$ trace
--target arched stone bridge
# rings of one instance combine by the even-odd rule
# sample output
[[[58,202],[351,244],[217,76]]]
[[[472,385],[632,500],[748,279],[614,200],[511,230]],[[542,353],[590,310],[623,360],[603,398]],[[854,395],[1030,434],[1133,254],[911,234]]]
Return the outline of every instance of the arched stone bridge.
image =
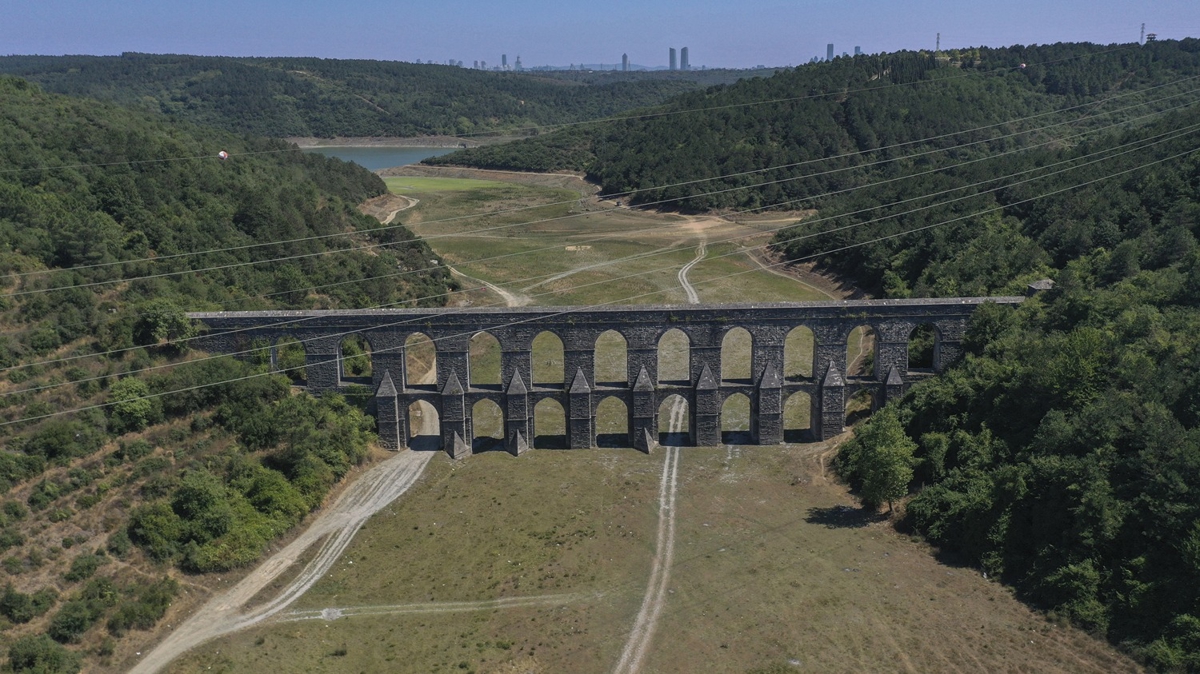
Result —
[[[859,391],[869,391],[877,405],[901,395],[912,381],[941,371],[961,354],[961,344],[971,313],[982,303],[1018,304],[1023,297],[993,297],[754,304],[661,306],[480,308],[190,313],[206,327],[198,348],[220,353],[242,353],[253,346],[270,345],[274,364],[279,339],[294,339],[304,343],[307,387],[312,392],[340,389],[354,383],[370,384],[374,388],[381,442],[392,448],[406,447],[411,439],[408,408],[421,400],[433,406],[439,418],[441,447],[456,458],[469,453],[474,436],[471,411],[477,402],[488,399],[499,405],[504,419],[504,444],[515,455],[532,446],[534,407],[543,399],[557,400],[566,414],[566,446],[584,448],[597,446],[596,417],[600,402],[615,397],[625,404],[629,445],[648,451],[659,437],[659,404],[674,394],[687,400],[691,444],[710,447],[722,443],[721,411],[726,399],[741,393],[750,400],[750,441],[759,445],[784,442],[784,404],[794,393],[810,396],[810,436],[825,440],[844,430],[846,400]],[[471,338],[482,331],[494,335],[500,346],[501,386],[473,383],[468,349]],[[545,331],[561,340],[564,377],[556,384],[533,383],[533,339]],[[625,380],[596,382],[596,340],[610,330],[626,340]],[[688,378],[667,382],[659,377],[659,346],[664,333],[681,330],[689,342]],[[727,335],[740,327],[751,337],[750,379],[729,379],[722,373],[722,346]],[[868,375],[847,375],[847,340],[855,327],[869,326],[875,335],[875,364]],[[436,345],[436,384],[417,384],[405,355],[413,335],[424,335]],[[361,335],[370,349],[372,380],[356,383],[344,374],[342,344],[346,335]],[[812,330],[812,366],[807,377],[785,372],[785,343],[793,330]],[[909,338],[919,325],[933,325],[935,336],[932,369],[909,370]]]

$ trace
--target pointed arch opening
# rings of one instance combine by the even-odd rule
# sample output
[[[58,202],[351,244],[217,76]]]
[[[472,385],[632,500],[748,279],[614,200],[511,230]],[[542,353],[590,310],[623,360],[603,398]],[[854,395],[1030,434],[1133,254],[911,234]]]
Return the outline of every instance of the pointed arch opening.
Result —
[[[847,365],[846,376],[861,376],[865,377],[874,375],[875,359],[875,345],[876,341],[874,330],[869,326],[859,326],[852,330],[847,339],[846,361]]]
[[[468,371],[469,387],[476,388],[493,388],[499,390],[501,386],[501,349],[498,339],[486,331],[481,331],[472,336],[469,343],[468,352]]]
[[[721,435],[723,443],[745,445],[753,442],[750,430],[750,420],[751,408],[750,399],[745,395],[738,392],[727,397],[722,405],[721,416]]]
[[[939,335],[937,328],[931,323],[924,323],[916,326],[910,334],[908,340],[908,360],[907,369],[911,372],[933,372],[935,365],[935,356]]]
[[[339,360],[340,367],[339,376],[343,384],[351,384],[370,385],[372,381],[372,366],[370,345],[363,335],[355,333],[346,336],[340,341]]]
[[[813,377],[814,365],[814,337],[813,332],[809,327],[799,326],[790,331],[785,339],[784,352],[784,377],[791,380],[808,379]]]
[[[405,382],[406,387],[431,386],[437,386],[437,357],[435,344],[428,336],[422,333],[413,333],[406,338],[404,349],[405,365]]]
[[[783,407],[783,420],[784,442],[798,443],[811,441],[811,425],[812,403],[811,397],[808,393],[798,392],[788,397]]]
[[[295,338],[286,337],[279,340],[274,346],[276,370],[285,375],[296,385],[306,385],[306,351],[303,343]]]
[[[664,333],[659,339],[657,354],[657,366],[658,382],[664,384],[689,385],[691,381],[690,362],[690,340],[685,332],[676,328],[672,328]]]
[[[630,385],[628,370],[628,350],[626,338],[619,332],[615,330],[608,330],[599,335],[596,341],[594,351],[594,375],[595,383],[599,386],[613,386],[626,387]]]
[[[436,407],[427,401],[420,400],[410,404],[408,408],[408,427],[410,435],[409,448],[418,451],[432,451],[440,449],[441,437],[440,418]]]
[[[668,396],[661,404],[658,411],[659,425],[659,443],[665,446],[691,446],[692,442],[690,431],[690,411],[687,399],[677,394]]]
[[[504,450],[504,421],[501,409],[494,401],[483,399],[476,402],[472,407],[471,413],[472,427],[472,452],[476,453],[494,450]]]
[[[534,406],[534,441],[533,446],[537,448],[560,449],[568,447],[565,411],[559,402],[550,398],[544,398]]]
[[[754,342],[753,337],[749,331],[740,327],[736,327],[726,332],[722,340],[721,353],[721,376],[723,380],[732,383],[751,384],[753,378],[752,365]]]
[[[597,446],[602,447],[626,447],[630,446],[629,429],[629,414],[627,406],[621,399],[614,396],[609,396],[600,401],[596,413]]]
[[[565,379],[564,374],[564,346],[562,340],[555,334],[549,331],[544,331],[536,335],[532,343],[532,384],[543,386],[563,386]]]

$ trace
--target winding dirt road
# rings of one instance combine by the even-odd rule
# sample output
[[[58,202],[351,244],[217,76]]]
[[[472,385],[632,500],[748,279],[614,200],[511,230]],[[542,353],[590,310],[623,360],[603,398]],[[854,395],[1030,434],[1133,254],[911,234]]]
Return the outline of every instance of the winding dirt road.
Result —
[[[700,300],[697,292],[687,279],[687,275],[694,266],[704,259],[706,252],[706,239],[702,238],[697,250],[697,254],[695,258],[680,269],[677,275],[677,277],[687,296],[688,303],[693,304],[699,304]]]
[[[675,511],[679,451],[677,447],[668,446],[660,483],[659,516],[655,555],[652,562],[651,574],[640,610],[624,647],[619,661],[614,670],[614,674],[634,674],[641,669],[642,663],[652,641],[666,599],[675,544]],[[682,432],[684,403],[680,398],[671,409],[670,433]]]
[[[323,576],[347,547],[362,524],[375,513],[399,497],[417,480],[434,452],[404,451],[374,466],[356,481],[295,540],[270,558],[235,586],[211,599],[152,650],[131,670],[131,674],[151,674],[159,671],[176,658],[192,648],[217,637],[252,626],[277,614],[293,602]],[[241,608],[301,557],[307,549],[325,536],[317,555],[294,580],[269,602],[245,611]]]

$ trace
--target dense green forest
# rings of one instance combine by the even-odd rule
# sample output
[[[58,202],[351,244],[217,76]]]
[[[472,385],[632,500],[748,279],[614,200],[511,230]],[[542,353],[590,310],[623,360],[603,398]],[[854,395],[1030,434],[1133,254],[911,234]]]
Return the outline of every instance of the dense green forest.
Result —
[[[968,336],[968,356],[942,376],[915,386],[899,405],[871,419],[839,453],[839,471],[872,503],[891,501],[888,476],[900,476],[899,494],[910,493],[903,522],[950,554],[1013,586],[1030,602],[1120,644],[1158,669],[1200,671],[1200,304],[1200,106],[1193,104],[1131,128],[1089,135],[1070,147],[1055,144],[928,173],[913,170],[897,181],[820,200],[819,215],[777,234],[773,245],[785,258],[813,261],[886,297],[1021,294],[1028,282],[1050,276],[1057,285],[1014,310],[987,305],[976,314]]]
[[[267,376],[265,359],[212,358],[189,350],[187,310],[353,307],[414,304],[440,306],[453,283],[428,246],[400,225],[385,226],[358,211],[357,204],[387,191],[381,179],[353,164],[301,152],[286,143],[179,124],[159,115],[44,92],[23,80],[0,75],[0,450],[0,565],[8,582],[0,600],[0,639],[14,671],[78,671],[82,656],[106,659],[129,630],[148,629],[163,615],[179,587],[169,569],[202,572],[235,568],[256,560],[271,542],[320,504],[333,483],[366,457],[374,426],[359,398],[294,393],[286,375]]]
[[[440,65],[380,61],[303,58],[240,58],[126,53],[120,56],[0,56],[0,72],[34,81],[53,93],[90,97],[160,112],[169,117],[237,132],[274,137],[417,136],[530,132],[530,128],[607,117],[629,109],[654,105],[699,86],[693,79],[673,77],[602,78],[590,81],[512,72],[491,72]]]
[[[1186,103],[1179,94],[1197,88],[1193,77],[1200,73],[1200,40],[1154,42],[1145,46],[1072,44],[958,51],[941,55],[911,52],[842,58],[678,96],[646,117],[563,130],[514,143],[467,149],[426,162],[537,171],[582,170],[609,195],[636,190],[629,201],[685,210],[783,208],[810,208],[816,196],[917,170],[1060,139],[1072,142],[1077,134]]]

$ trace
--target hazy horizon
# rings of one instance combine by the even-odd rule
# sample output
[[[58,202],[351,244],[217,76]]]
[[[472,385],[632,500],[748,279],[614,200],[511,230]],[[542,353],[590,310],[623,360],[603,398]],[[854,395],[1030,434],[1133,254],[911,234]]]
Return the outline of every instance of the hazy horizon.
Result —
[[[1130,43],[1138,41],[1140,24],[1163,39],[1200,35],[1200,3],[1171,0],[1140,7],[1111,0],[1041,3],[1025,0],[974,6],[942,0],[905,7],[882,1],[785,3],[778,0],[749,0],[736,4],[699,0],[685,5],[654,0],[614,0],[603,5],[538,1],[511,4],[453,0],[437,5],[360,0],[344,3],[215,0],[179,6],[136,0],[132,2],[64,0],[45,0],[8,9],[0,30],[0,54],[114,54],[134,52],[237,56],[300,56],[434,62],[483,60],[494,67],[506,53],[511,66],[519,54],[524,65],[617,64],[626,52],[631,62],[648,67],[666,66],[668,47],[688,47],[692,67],[735,68],[798,65],[826,53],[826,44],[833,41],[837,55],[861,46],[865,53],[932,48],[940,31],[942,48],[1062,42]]]

